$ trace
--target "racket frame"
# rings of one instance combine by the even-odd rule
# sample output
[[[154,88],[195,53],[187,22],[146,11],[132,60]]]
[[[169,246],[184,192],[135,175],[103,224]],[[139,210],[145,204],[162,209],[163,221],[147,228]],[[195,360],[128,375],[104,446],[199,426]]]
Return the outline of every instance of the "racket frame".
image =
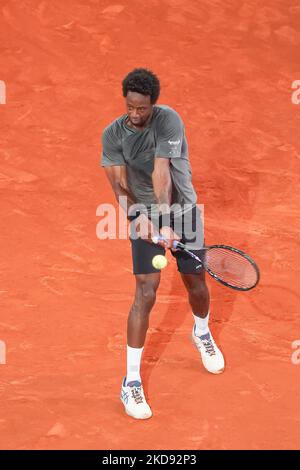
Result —
[[[258,267],[254,260],[247,254],[241,250],[227,245],[210,245],[202,248],[198,251],[207,251],[214,248],[223,249],[234,252],[240,255],[246,259],[253,267],[257,275],[256,283],[253,286],[245,288],[243,287],[235,286],[223,280],[206,266],[205,261],[203,262],[199,257],[189,250],[182,244],[178,243],[175,247],[185,252],[190,256],[200,263],[200,266],[196,266],[198,267],[202,266],[209,275],[222,284],[235,290],[242,291],[248,291],[254,288],[258,283],[260,279],[260,272]]]

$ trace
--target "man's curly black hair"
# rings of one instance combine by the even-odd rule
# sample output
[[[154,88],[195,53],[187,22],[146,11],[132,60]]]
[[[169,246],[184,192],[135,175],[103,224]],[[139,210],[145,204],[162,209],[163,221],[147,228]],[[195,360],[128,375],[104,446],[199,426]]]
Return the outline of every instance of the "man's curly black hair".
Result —
[[[123,96],[126,97],[128,92],[131,91],[139,93],[146,96],[150,94],[150,100],[151,104],[155,104],[159,96],[160,92],[160,83],[158,77],[154,73],[149,70],[142,68],[136,68],[127,75],[122,82]]]

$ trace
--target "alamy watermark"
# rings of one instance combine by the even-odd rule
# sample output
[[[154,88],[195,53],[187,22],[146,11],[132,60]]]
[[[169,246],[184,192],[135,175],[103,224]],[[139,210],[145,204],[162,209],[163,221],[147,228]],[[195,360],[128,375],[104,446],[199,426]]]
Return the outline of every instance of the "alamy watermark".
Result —
[[[296,105],[300,104],[300,80],[296,80],[291,84],[292,89],[296,89],[295,90],[292,94],[291,99],[292,103]]]
[[[295,365],[299,365],[300,363],[300,340],[296,340],[292,342],[292,349],[296,349],[295,350],[292,354],[291,359],[292,364]]]
[[[2,365],[6,364],[6,343],[4,341],[0,340],[0,366],[2,363]]]
[[[97,208],[96,215],[101,218],[96,227],[96,234],[99,240],[110,239],[129,239],[136,240],[137,238],[150,239],[159,233],[159,229],[163,226],[170,226],[173,230],[185,243],[191,249],[196,249],[203,246],[204,236],[204,206],[201,204],[174,204],[170,206],[167,204],[153,204],[149,206],[142,204],[137,204],[129,205],[128,200],[126,196],[120,196],[118,210],[111,204],[100,204]]]
[[[2,104],[6,104],[6,85],[4,81],[0,80],[0,105]]]

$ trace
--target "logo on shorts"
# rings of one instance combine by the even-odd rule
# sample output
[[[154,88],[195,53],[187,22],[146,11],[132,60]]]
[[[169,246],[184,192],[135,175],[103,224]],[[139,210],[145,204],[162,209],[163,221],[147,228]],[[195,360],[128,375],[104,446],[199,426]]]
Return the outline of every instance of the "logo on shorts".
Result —
[[[176,141],[172,141],[170,140],[167,142],[171,145],[179,145],[180,143],[180,139]]]

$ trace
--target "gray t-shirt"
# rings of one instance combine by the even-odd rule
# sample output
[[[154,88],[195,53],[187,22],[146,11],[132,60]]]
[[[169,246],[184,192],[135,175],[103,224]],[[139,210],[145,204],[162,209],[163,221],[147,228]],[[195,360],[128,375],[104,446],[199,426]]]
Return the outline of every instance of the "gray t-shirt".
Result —
[[[103,130],[102,141],[103,151],[102,155],[101,166],[105,167],[126,165],[127,184],[137,203],[144,204],[149,210],[152,204],[157,203],[153,189],[152,176],[155,158],[169,158],[172,183],[172,204],[176,203],[182,207],[188,204],[196,204],[197,197],[191,181],[191,170],[188,155],[188,147],[185,135],[184,125],[178,113],[167,105],[154,105],[151,123],[142,131],[126,126],[127,114],[123,115],[115,120]]]

